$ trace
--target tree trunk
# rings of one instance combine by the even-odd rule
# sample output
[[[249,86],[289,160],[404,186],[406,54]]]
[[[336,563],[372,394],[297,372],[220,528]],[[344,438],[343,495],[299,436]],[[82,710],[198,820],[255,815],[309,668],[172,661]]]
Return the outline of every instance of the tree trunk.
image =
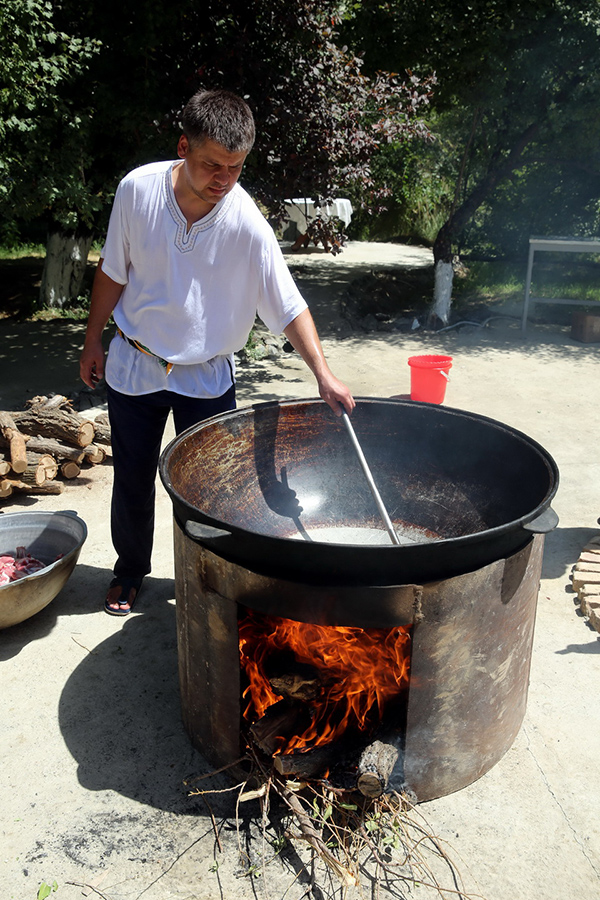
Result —
[[[539,123],[532,123],[521,134],[508,154],[500,160],[496,157],[491,163],[485,175],[460,206],[452,210],[448,218],[439,231],[434,243],[433,249],[435,268],[434,300],[428,319],[432,324],[438,317],[444,324],[448,323],[451,306],[453,272],[452,261],[453,245],[477,210],[495,189],[499,183],[512,173],[519,163],[525,148],[535,137],[539,130]]]
[[[40,305],[46,307],[63,308],[69,301],[77,299],[81,291],[88,255],[92,241],[92,234],[76,232],[67,233],[57,228],[49,232],[46,248],[46,254],[40,290]]]
[[[448,324],[450,313],[452,297],[452,289],[454,272],[452,262],[440,259],[435,262],[434,279],[434,300],[428,318],[430,324],[434,324],[439,319],[444,325]]]

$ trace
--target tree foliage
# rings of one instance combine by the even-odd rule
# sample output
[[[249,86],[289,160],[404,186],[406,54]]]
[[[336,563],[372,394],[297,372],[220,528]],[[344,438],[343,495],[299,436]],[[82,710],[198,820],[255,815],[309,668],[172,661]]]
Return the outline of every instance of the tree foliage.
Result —
[[[540,202],[540,186],[545,176],[547,200],[555,200],[553,214],[570,193],[567,184],[578,185],[579,217],[592,198],[599,196],[598,166],[598,121],[594,111],[600,98],[600,82],[597,74],[600,61],[599,14],[597,0],[492,0],[485,4],[464,4],[454,0],[442,0],[435,4],[424,4],[417,0],[405,0],[401,4],[363,0],[351,31],[377,35],[377,42],[368,47],[367,58],[371,65],[431,66],[438,75],[438,85],[433,102],[446,158],[453,159],[455,191],[447,208],[447,224],[438,242],[438,254],[448,257],[450,250],[481,207],[507,186],[519,183],[521,203],[512,212],[521,219],[519,234],[524,235],[552,204]],[[575,224],[578,217],[573,204],[569,204],[574,214],[567,220]]]
[[[503,208],[512,218],[512,237],[518,242],[534,231],[547,233],[550,220],[561,222],[561,233],[576,228],[585,230],[584,210],[593,211],[600,196],[598,123],[600,44],[600,12],[596,0],[491,0],[484,5],[450,0],[430,4],[409,0],[398,3],[363,0],[349,30],[353,38],[367,30],[377,35],[377,43],[372,43],[367,57],[372,67],[394,63],[420,70],[426,62],[436,70],[439,82],[434,103],[446,153],[453,159],[455,186],[433,246],[436,262],[448,266],[467,229],[486,221],[499,196],[514,201]],[[434,303],[434,312],[446,321],[449,310],[449,293],[441,303]],[[578,184],[579,210],[566,201],[573,184]]]
[[[75,98],[79,81],[88,68],[92,58],[100,49],[97,41],[65,32],[57,28],[52,4],[43,0],[4,0],[0,13],[0,142],[2,149],[0,160],[0,211],[9,234],[16,214],[23,220],[31,220],[51,208],[56,221],[71,229],[81,222],[91,226],[94,214],[102,204],[96,188],[83,176],[89,162],[86,144],[86,134],[92,109],[91,97],[82,102]]]
[[[144,0],[126,7],[112,0],[81,5],[71,0],[54,2],[8,0],[1,44],[9,46],[5,111],[12,105],[10,151],[4,154],[4,211],[18,220],[44,215],[51,230],[90,229],[102,222],[118,179],[131,167],[155,158],[174,156],[180,108],[197,87],[226,87],[245,95],[256,116],[258,139],[244,175],[245,182],[275,217],[282,212],[284,198],[304,195],[324,200],[339,192],[350,193],[355,203],[377,211],[387,190],[373,178],[372,161],[383,144],[428,135],[420,116],[430,97],[431,80],[414,75],[406,80],[379,72],[364,76],[360,57],[338,44],[336,30],[342,4],[334,0],[318,5],[311,0],[243,0],[169,3],[164,0]],[[42,71],[45,79],[25,96],[15,89],[16,82],[33,85]],[[10,32],[18,34],[23,43],[11,41]]]
[[[226,87],[246,96],[257,121],[257,143],[244,171],[245,182],[275,217],[283,213],[283,199],[308,196],[324,202],[340,192],[374,211],[380,208],[387,188],[374,180],[372,164],[382,145],[429,135],[421,116],[431,94],[431,78],[402,78],[378,71],[369,77],[362,73],[362,59],[340,44],[336,31],[342,4],[333,1],[318,5],[310,0],[238,0],[227,5],[227,15],[223,17],[223,5],[217,0],[207,0],[191,33],[202,34],[198,44],[189,54],[201,62],[196,71],[198,87]]]

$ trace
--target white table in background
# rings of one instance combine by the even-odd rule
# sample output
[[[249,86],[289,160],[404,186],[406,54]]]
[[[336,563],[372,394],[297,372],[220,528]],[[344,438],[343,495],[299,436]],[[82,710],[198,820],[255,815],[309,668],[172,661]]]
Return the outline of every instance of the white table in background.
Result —
[[[529,309],[530,305],[538,303],[547,304],[582,305],[596,305],[599,301],[589,301],[572,299],[532,297],[530,294],[534,256],[536,252],[600,253],[600,239],[592,238],[557,237],[539,237],[531,236],[529,242],[529,254],[525,290],[525,297],[522,324],[522,332],[526,332]]]
[[[342,220],[346,228],[351,221],[353,209],[350,201],[346,199],[336,199],[324,206],[317,206],[311,198],[296,198],[284,200],[288,220],[294,222],[297,226],[300,234],[305,234],[310,221],[320,215],[326,219],[336,217]]]

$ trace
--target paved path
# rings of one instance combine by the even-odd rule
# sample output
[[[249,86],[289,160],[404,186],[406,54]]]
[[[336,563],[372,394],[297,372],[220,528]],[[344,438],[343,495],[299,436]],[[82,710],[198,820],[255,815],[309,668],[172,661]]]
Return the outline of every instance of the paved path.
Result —
[[[318,897],[301,878],[294,881],[294,856],[283,854],[259,880],[242,877],[230,794],[209,800],[221,827],[219,851],[205,801],[189,795],[184,779],[206,773],[209,766],[191,747],[180,721],[175,634],[171,506],[160,487],[154,569],[134,614],[124,621],[106,616],[99,607],[112,563],[107,517],[111,475],[109,465],[91,469],[86,482],[69,487],[61,497],[10,502],[5,509],[75,509],[88,522],[89,536],[77,569],[59,598],[35,618],[0,634],[0,791],[2,798],[0,897],[4,900],[35,900],[40,883],[58,881],[57,900],[80,900],[84,891],[74,883],[94,883],[107,900],[298,900]],[[599,423],[595,402],[600,375],[598,346],[577,344],[565,330],[532,326],[524,339],[517,325],[502,321],[470,333],[369,335],[341,332],[335,305],[354,266],[394,265],[403,248],[386,245],[384,253],[366,244],[332,261],[311,253],[294,255],[299,282],[325,326],[324,348],[336,372],[361,396],[389,396],[409,392],[408,355],[438,351],[454,356],[446,404],[486,415],[515,426],[540,442],[557,460],[562,482],[554,504],[561,524],[547,539],[538,610],[527,714],[519,736],[504,758],[478,782],[453,795],[423,805],[419,808],[458,861],[469,891],[491,900],[596,900],[600,893],[600,787],[596,771],[600,738],[600,639],[580,615],[570,586],[570,572],[587,540],[599,533],[600,496]],[[38,328],[35,351],[14,326],[3,327],[16,338],[0,347],[0,362],[12,353],[10,391],[72,390],[78,386],[72,356],[83,329]],[[314,381],[294,354],[280,361],[248,368],[240,377],[240,403],[315,394]],[[244,808],[243,840],[254,863],[265,850],[260,837],[260,811],[256,802]],[[230,786],[221,775],[210,782],[212,788]],[[32,364],[32,357],[47,364],[40,374]],[[421,886],[417,896],[432,897],[432,892]],[[406,250],[426,260],[428,251]]]

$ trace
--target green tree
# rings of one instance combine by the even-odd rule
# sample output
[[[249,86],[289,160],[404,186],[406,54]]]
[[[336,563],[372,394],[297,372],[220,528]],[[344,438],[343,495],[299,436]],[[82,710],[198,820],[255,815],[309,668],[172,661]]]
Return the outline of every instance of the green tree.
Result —
[[[94,213],[103,205],[96,186],[81,176],[87,165],[85,134],[90,112],[88,106],[72,99],[77,93],[77,85],[99,47],[96,41],[68,34],[56,27],[52,4],[43,0],[4,0],[0,13],[0,207],[4,240],[15,234],[15,219],[32,220],[51,210],[52,219],[60,229],[71,237],[62,276],[70,292],[78,284],[85,265]],[[45,277],[49,302],[59,301]]]
[[[255,112],[258,128],[257,145],[247,164],[245,179],[250,181],[254,193],[276,217],[282,215],[284,198],[310,196],[324,203],[342,192],[370,212],[379,211],[387,195],[386,185],[375,180],[373,164],[383,146],[429,135],[420,115],[430,99],[431,78],[402,77],[382,72],[363,75],[361,58],[340,44],[336,30],[344,4],[336,2],[317,5],[311,0],[249,0],[228,4],[230,15],[224,23],[216,15],[223,4],[211,1],[203,10],[204,21],[215,29],[210,45],[219,48],[213,56],[202,51],[204,62],[199,74],[205,86],[218,84],[246,95]]]
[[[27,49],[11,50],[11,58],[28,58],[32,66],[45,67],[55,34],[61,34],[61,55],[57,77],[49,86],[47,100],[34,99],[18,107],[19,130],[28,132],[32,144],[28,151],[24,140],[7,179],[4,208],[15,220],[44,214],[49,230],[44,302],[63,304],[74,292],[73,281],[59,280],[71,240],[78,240],[80,259],[86,258],[82,235],[89,241],[93,228],[102,228],[117,181],[129,169],[150,159],[173,156],[181,106],[198,87],[227,87],[246,95],[257,119],[258,141],[245,170],[245,182],[276,218],[281,216],[285,197],[309,195],[325,200],[342,190],[351,192],[355,203],[377,208],[385,191],[377,188],[370,164],[383,143],[427,134],[418,114],[429,98],[430,84],[416,77],[406,80],[381,74],[363,76],[360,59],[335,43],[341,3],[330,1],[318,6],[311,0],[234,0],[230,3],[208,0],[202,6],[189,0],[176,4],[147,0],[125,7],[114,0],[82,5],[70,0],[58,0],[51,6],[37,0],[20,28],[23,35],[38,29]],[[7,89],[7,102],[17,103],[13,83]],[[22,4],[9,0],[14,22]],[[7,24],[1,42],[9,44],[12,25]]]
[[[484,4],[466,4],[451,0],[426,5],[418,0],[389,3],[363,0],[350,34],[377,34],[377,43],[370,46],[367,58],[371,65],[430,67],[436,71],[438,83],[434,101],[449,153],[454,153],[455,189],[434,243],[437,281],[432,315],[448,321],[452,281],[452,257],[458,242],[474,216],[512,178],[524,179],[532,171],[545,170],[548,194],[567,170],[583,172],[590,169],[590,150],[597,160],[599,83],[597,74],[600,61],[600,18],[597,0],[491,0]],[[588,180],[589,201],[598,187],[597,179]]]

